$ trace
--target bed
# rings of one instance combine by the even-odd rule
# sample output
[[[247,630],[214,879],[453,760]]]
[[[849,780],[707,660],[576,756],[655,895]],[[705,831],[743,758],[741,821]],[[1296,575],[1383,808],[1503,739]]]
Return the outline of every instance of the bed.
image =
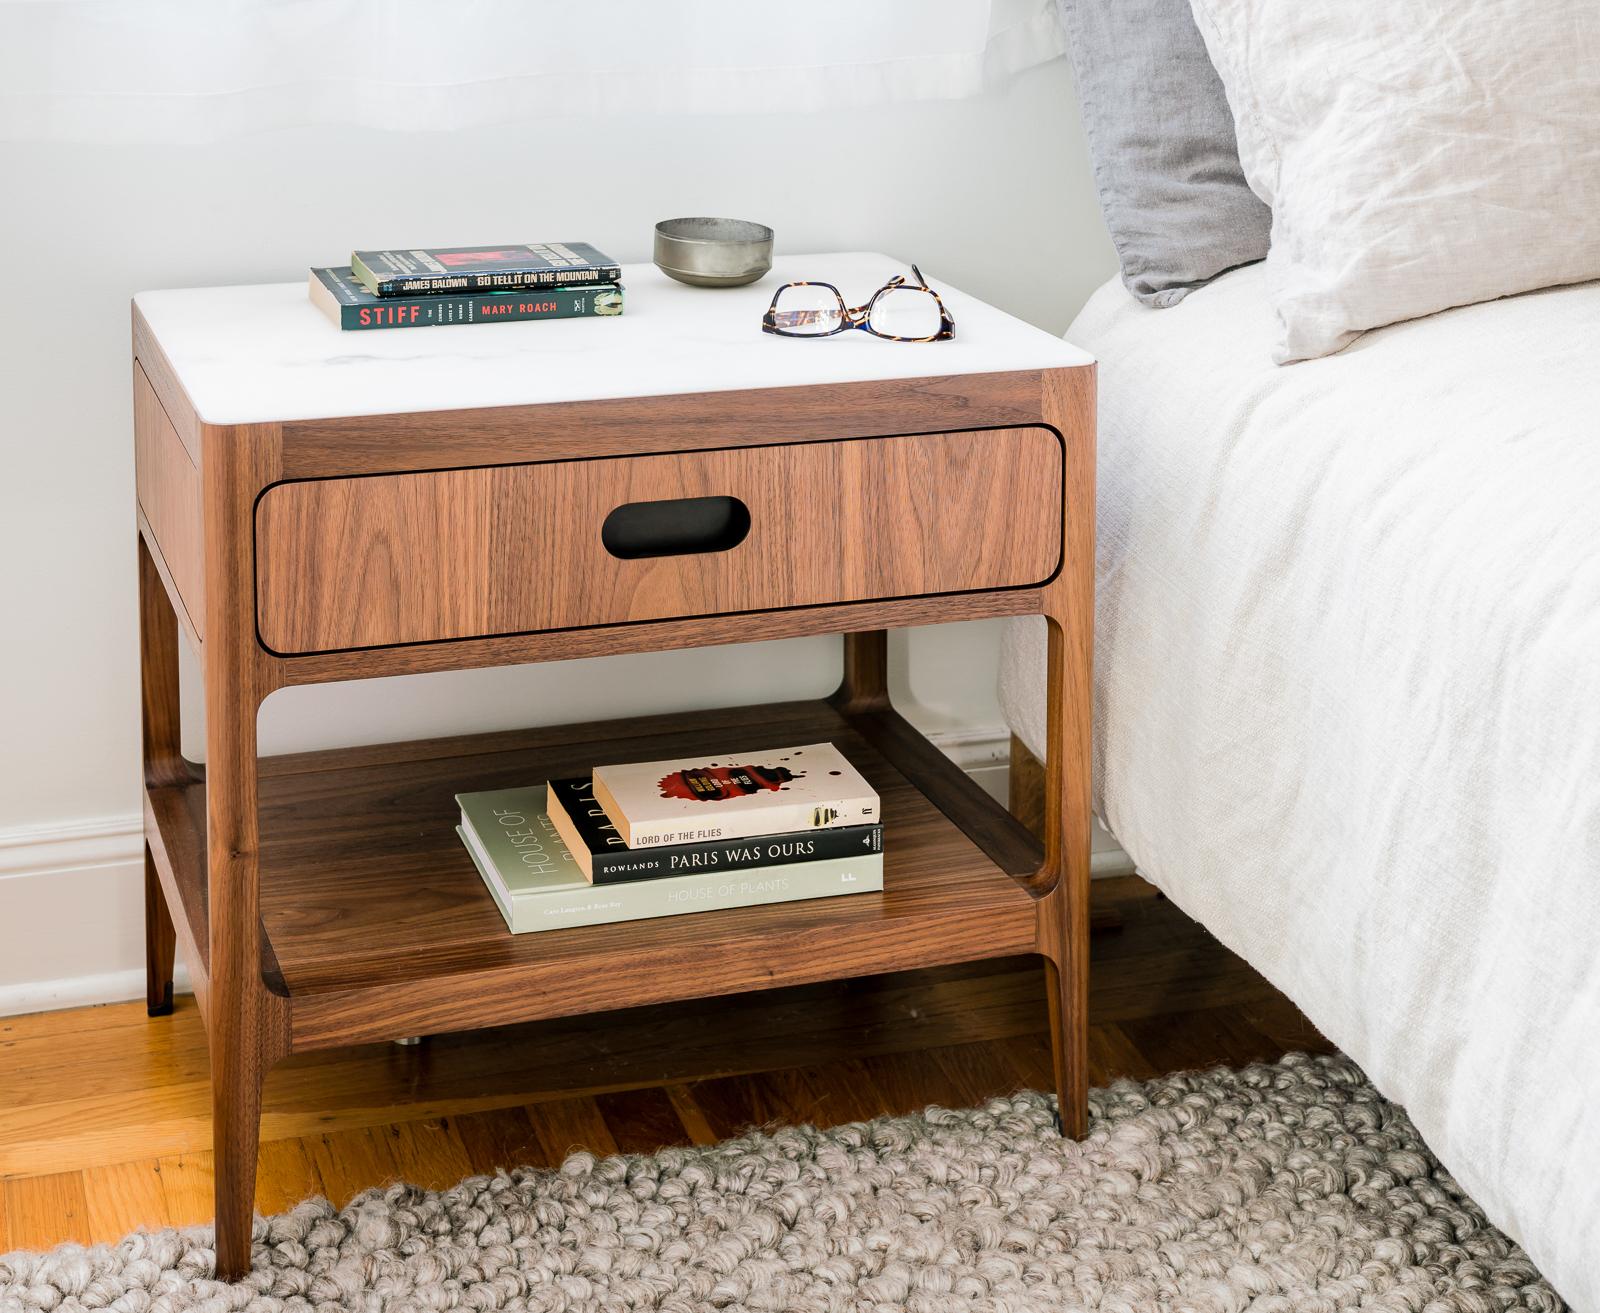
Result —
[[[1458,309],[1367,334],[1339,354],[1283,368],[1269,362],[1273,324],[1260,265],[1234,271],[1170,309],[1148,310],[1113,282],[1097,291],[1067,335],[1100,359],[1099,524],[1096,660],[1096,808],[1146,876],[1283,990],[1407,1112],[1451,1173],[1578,1309],[1600,1309],[1600,283],[1581,284]],[[1037,754],[1043,750],[1043,625],[1018,620],[1006,635],[1001,697],[1014,732]]]

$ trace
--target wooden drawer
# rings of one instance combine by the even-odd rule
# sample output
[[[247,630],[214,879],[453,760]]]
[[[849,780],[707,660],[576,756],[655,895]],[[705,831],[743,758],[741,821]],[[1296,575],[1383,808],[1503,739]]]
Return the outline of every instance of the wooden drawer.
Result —
[[[1063,447],[1053,429],[1037,426],[282,483],[262,494],[255,515],[257,610],[260,638],[276,654],[296,654],[1040,584],[1057,572],[1062,552]]]

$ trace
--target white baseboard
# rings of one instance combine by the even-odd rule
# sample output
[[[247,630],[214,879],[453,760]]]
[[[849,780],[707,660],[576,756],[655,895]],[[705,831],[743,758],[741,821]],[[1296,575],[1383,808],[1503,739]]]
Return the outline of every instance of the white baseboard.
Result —
[[[143,963],[143,817],[133,814],[0,831],[0,1016],[143,997],[145,987]]]
[[[142,816],[130,814],[0,831],[0,1016],[137,999],[144,996]],[[1006,798],[1010,735],[1003,726],[931,734],[929,738],[998,800]],[[1134,865],[1109,836],[1097,829],[1092,869],[1095,876],[1130,873]],[[187,978],[180,960],[177,984],[183,990]]]
[[[135,814],[81,820],[0,830],[0,880],[63,871],[84,870],[142,860],[142,817]]]

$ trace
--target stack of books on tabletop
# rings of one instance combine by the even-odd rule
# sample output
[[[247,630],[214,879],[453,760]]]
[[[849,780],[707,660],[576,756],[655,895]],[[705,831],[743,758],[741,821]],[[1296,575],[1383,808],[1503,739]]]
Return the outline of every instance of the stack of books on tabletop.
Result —
[[[551,780],[538,786],[456,795],[462,812],[458,832],[513,934],[878,891],[883,887],[882,829],[878,795],[831,743],[820,743],[751,754],[601,766],[591,776]]]
[[[344,331],[621,315],[624,306],[620,265],[586,242],[482,247],[354,251],[349,265],[310,270],[309,297]]]

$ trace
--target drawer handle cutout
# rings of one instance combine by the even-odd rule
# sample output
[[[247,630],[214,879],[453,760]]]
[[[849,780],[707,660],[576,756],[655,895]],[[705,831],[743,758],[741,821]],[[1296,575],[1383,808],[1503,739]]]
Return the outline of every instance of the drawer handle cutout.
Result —
[[[752,526],[749,510],[741,500],[730,495],[628,503],[614,509],[606,518],[601,530],[602,543],[610,554],[622,560],[726,551],[741,544]]]

